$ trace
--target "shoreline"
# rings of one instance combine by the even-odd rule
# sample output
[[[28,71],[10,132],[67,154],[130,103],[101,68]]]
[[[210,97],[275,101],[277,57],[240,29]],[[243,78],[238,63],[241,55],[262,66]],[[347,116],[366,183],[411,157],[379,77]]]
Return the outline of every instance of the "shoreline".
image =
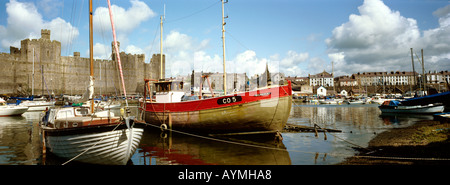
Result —
[[[367,148],[357,149],[359,153],[352,157],[350,157],[336,165],[444,165],[450,165],[450,123],[446,122],[424,120],[418,122],[413,125],[403,128],[395,128],[381,133],[371,140]]]

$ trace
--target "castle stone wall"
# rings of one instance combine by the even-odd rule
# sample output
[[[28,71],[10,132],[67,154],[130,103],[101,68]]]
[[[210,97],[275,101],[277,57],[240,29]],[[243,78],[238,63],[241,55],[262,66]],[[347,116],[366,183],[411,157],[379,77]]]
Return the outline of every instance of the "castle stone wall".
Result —
[[[90,63],[89,58],[81,58],[79,52],[74,52],[74,56],[61,56],[61,42],[50,39],[50,30],[41,30],[41,39],[26,39],[21,41],[21,48],[10,47],[10,53],[0,53],[0,94],[13,95],[31,95],[31,91],[33,75],[33,48],[34,50],[34,94],[39,95],[56,94],[54,95],[66,94],[79,95],[85,92],[89,84],[90,68]],[[142,93],[144,86],[144,78],[149,78],[158,79],[160,71],[159,55],[154,55],[150,63],[145,63],[145,54],[138,55],[121,52],[120,55],[122,65],[125,84],[128,95]],[[122,95],[122,87],[119,75],[119,68],[115,59],[117,58],[112,56],[113,60],[94,60],[95,95]]]

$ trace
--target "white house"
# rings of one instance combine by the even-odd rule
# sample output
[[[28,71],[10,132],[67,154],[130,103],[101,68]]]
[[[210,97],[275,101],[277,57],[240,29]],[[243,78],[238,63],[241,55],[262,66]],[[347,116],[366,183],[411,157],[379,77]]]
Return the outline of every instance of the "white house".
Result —
[[[334,85],[334,79],[332,74],[328,73],[325,70],[321,73],[319,73],[315,75],[310,75],[309,73],[308,77],[310,82],[310,86],[320,86],[333,87]]]
[[[340,93],[341,96],[343,96],[347,97],[348,96],[348,92],[346,90],[342,90]]]
[[[326,93],[327,91],[325,87],[321,86],[317,89],[317,96],[326,96],[327,94]]]

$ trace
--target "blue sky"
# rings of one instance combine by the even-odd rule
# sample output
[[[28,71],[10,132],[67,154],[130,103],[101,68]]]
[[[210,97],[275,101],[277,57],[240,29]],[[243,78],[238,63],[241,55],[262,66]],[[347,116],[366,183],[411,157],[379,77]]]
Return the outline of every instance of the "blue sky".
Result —
[[[271,71],[279,71],[291,76],[305,76],[326,70],[331,72],[331,61],[335,61],[335,75],[345,75],[357,72],[402,70],[411,71],[410,47],[420,56],[420,48],[424,49],[426,70],[450,70],[450,1],[438,0],[392,0],[388,1],[374,0],[317,0],[313,1],[307,0],[230,0],[225,6],[226,22],[226,55],[228,72],[245,72],[251,75],[263,72],[267,62]],[[111,0],[113,7],[118,39],[121,43],[121,50],[130,53],[144,53],[148,63],[152,54],[159,53],[159,24],[165,3],[166,15],[164,25],[164,49],[167,56],[166,72],[169,76],[186,75],[193,69],[197,70],[222,72],[221,11],[221,4],[219,0],[194,0],[190,1],[170,0]],[[88,56],[88,0],[57,1],[53,0],[11,0],[0,2],[0,52],[9,52],[9,46],[19,47],[20,41],[25,38],[40,38],[40,28],[52,29],[52,39],[62,41],[62,56],[71,55],[78,50],[84,58]],[[112,37],[106,0],[94,0],[94,57],[108,59],[110,55]]]

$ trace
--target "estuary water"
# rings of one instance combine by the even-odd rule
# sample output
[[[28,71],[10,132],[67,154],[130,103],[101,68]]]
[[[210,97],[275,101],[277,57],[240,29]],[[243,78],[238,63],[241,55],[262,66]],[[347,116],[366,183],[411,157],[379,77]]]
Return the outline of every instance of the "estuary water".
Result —
[[[199,164],[204,165],[210,164],[235,165],[328,165],[336,164],[357,153],[355,148],[362,147],[367,147],[369,141],[379,133],[394,128],[409,126],[421,120],[433,120],[432,115],[382,115],[377,104],[351,105],[323,105],[295,102],[292,107],[288,123],[297,125],[312,126],[316,124],[323,128],[337,129],[343,131],[332,133],[318,133],[317,137],[312,133],[282,133],[282,141],[275,140],[273,136],[214,137],[206,136],[200,136],[178,132],[163,132],[158,128],[148,126],[145,131],[139,147],[128,164],[133,165],[169,165],[186,164],[195,165]],[[67,160],[59,158],[48,152],[43,159],[42,150],[42,142],[38,125],[41,112],[26,112],[22,116],[10,117],[0,117],[0,165],[58,165],[63,163]],[[132,113],[137,115],[137,108],[133,108]],[[76,165],[78,163],[68,163]]]

